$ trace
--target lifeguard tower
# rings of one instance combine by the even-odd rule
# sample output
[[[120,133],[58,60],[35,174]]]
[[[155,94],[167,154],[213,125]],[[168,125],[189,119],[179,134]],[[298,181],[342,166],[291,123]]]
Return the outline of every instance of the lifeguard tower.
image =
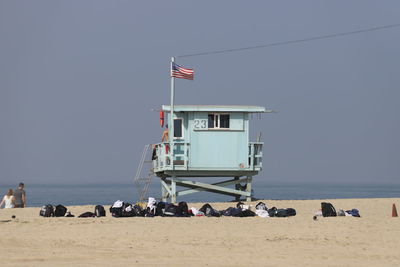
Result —
[[[268,113],[273,111],[257,106],[233,106],[215,105],[211,106],[199,105],[179,105],[174,107],[173,120],[173,129],[169,128],[169,142],[163,142],[155,144],[153,149],[153,172],[161,180],[161,199],[166,202],[169,197],[173,203],[177,202],[177,197],[197,192],[206,191],[233,196],[237,199],[244,196],[247,201],[251,201],[252,193],[252,177],[262,169],[262,149],[263,143],[259,140],[255,142],[249,142],[249,115],[255,113]],[[231,179],[210,184],[204,183],[199,178],[205,177],[233,177]],[[171,106],[163,105],[160,112],[168,113],[168,122],[172,121],[170,117]],[[185,189],[178,192],[177,186]],[[226,186],[236,185],[234,189]]]

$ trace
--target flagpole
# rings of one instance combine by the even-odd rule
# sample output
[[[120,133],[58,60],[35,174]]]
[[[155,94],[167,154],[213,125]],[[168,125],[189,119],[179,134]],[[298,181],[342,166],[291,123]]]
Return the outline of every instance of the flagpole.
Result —
[[[169,134],[170,151],[171,157],[170,155],[170,159],[172,170],[174,167],[173,161],[174,155],[174,121],[173,117],[174,113],[174,97],[175,83],[175,79],[171,74],[171,90],[170,117],[170,123],[169,130],[170,136]],[[173,57],[171,57],[171,72],[172,72],[174,61],[175,63],[175,58]]]

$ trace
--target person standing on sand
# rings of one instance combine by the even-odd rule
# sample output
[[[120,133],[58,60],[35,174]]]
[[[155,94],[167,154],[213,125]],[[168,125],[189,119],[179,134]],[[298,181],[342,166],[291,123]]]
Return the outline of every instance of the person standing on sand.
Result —
[[[15,203],[15,208],[24,208],[26,205],[26,194],[24,188],[24,183],[20,182],[18,188],[14,191]]]
[[[3,204],[4,204],[4,208],[14,208],[14,204],[15,198],[13,195],[13,190],[11,189],[9,189],[8,192],[3,198],[0,204],[0,209]]]

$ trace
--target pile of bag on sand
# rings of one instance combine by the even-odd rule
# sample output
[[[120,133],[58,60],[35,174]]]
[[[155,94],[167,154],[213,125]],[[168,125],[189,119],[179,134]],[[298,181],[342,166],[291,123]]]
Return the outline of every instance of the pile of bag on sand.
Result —
[[[75,215],[71,214],[72,213],[68,211],[66,207],[60,204],[55,206],[51,205],[52,204],[47,204],[40,209],[39,215],[45,217],[75,217]],[[101,205],[96,205],[98,206],[95,206],[94,212],[85,212],[78,216],[79,218],[96,217],[102,217],[106,216],[105,208]]]
[[[156,216],[167,217],[189,217],[194,216],[219,217],[223,216],[238,217],[251,217],[258,216],[263,218],[272,217],[288,217],[296,215],[296,210],[292,208],[283,209],[279,209],[275,207],[268,209],[266,204],[263,202],[259,202],[255,207],[255,211],[252,211],[252,205],[246,205],[242,202],[238,202],[235,207],[230,207],[224,210],[218,210],[214,208],[208,203],[204,204],[199,210],[193,207],[189,209],[187,202],[180,202],[176,205],[172,203],[164,202],[157,202],[155,198],[149,197],[147,204],[138,203],[133,205],[127,202],[116,200],[110,208],[110,214],[114,217],[152,217]],[[39,215],[45,217],[76,217],[69,212],[65,206],[61,205],[54,206],[50,204],[41,207]],[[79,215],[78,218],[85,218],[102,217],[106,216],[106,211],[102,205],[96,205],[94,211],[95,212],[85,212]]]
[[[142,206],[138,204],[133,205],[129,203],[118,200],[110,207],[110,212],[113,217],[152,217],[156,216],[167,217],[189,217],[194,216],[219,217],[223,216],[240,217],[252,217],[256,216],[263,217],[287,217],[296,215],[296,211],[292,208],[284,209],[278,209],[275,207],[268,209],[264,202],[257,203],[255,212],[251,210],[251,206],[240,202],[237,203],[235,207],[230,207],[224,210],[216,210],[208,203],[204,204],[199,210],[193,207],[189,209],[186,202],[180,202],[176,205],[172,203],[164,202],[157,202],[155,198],[151,197],[148,200],[147,204]]]
[[[343,211],[345,210],[339,209],[336,213],[336,210],[332,204],[327,202],[321,202],[321,209],[315,212],[315,215],[314,220],[317,216],[330,217],[343,216],[360,217],[359,210],[354,208],[349,210]]]

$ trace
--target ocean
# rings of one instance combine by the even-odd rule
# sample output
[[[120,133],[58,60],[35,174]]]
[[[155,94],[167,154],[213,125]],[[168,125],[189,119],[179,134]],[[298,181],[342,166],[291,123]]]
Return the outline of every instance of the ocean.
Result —
[[[329,184],[307,183],[284,183],[260,181],[262,182],[253,181],[253,193],[255,198],[262,199],[287,200],[322,199],[355,198],[396,198],[400,197],[400,184],[395,185],[359,184]],[[133,183],[126,184],[79,184],[71,185],[49,184],[25,184],[25,190],[27,194],[27,207],[39,207],[47,204],[51,204],[55,205],[60,204],[67,206],[72,205],[109,205],[113,203],[117,200],[121,200],[132,203],[136,202],[138,198],[137,191]],[[204,192],[202,192],[180,197],[179,196],[178,201],[195,202],[207,203],[208,202],[215,202],[232,201],[233,197]],[[149,196],[160,198],[160,185],[158,181],[154,180],[149,189]],[[9,187],[15,189],[16,185],[0,184],[0,195],[6,194]]]

